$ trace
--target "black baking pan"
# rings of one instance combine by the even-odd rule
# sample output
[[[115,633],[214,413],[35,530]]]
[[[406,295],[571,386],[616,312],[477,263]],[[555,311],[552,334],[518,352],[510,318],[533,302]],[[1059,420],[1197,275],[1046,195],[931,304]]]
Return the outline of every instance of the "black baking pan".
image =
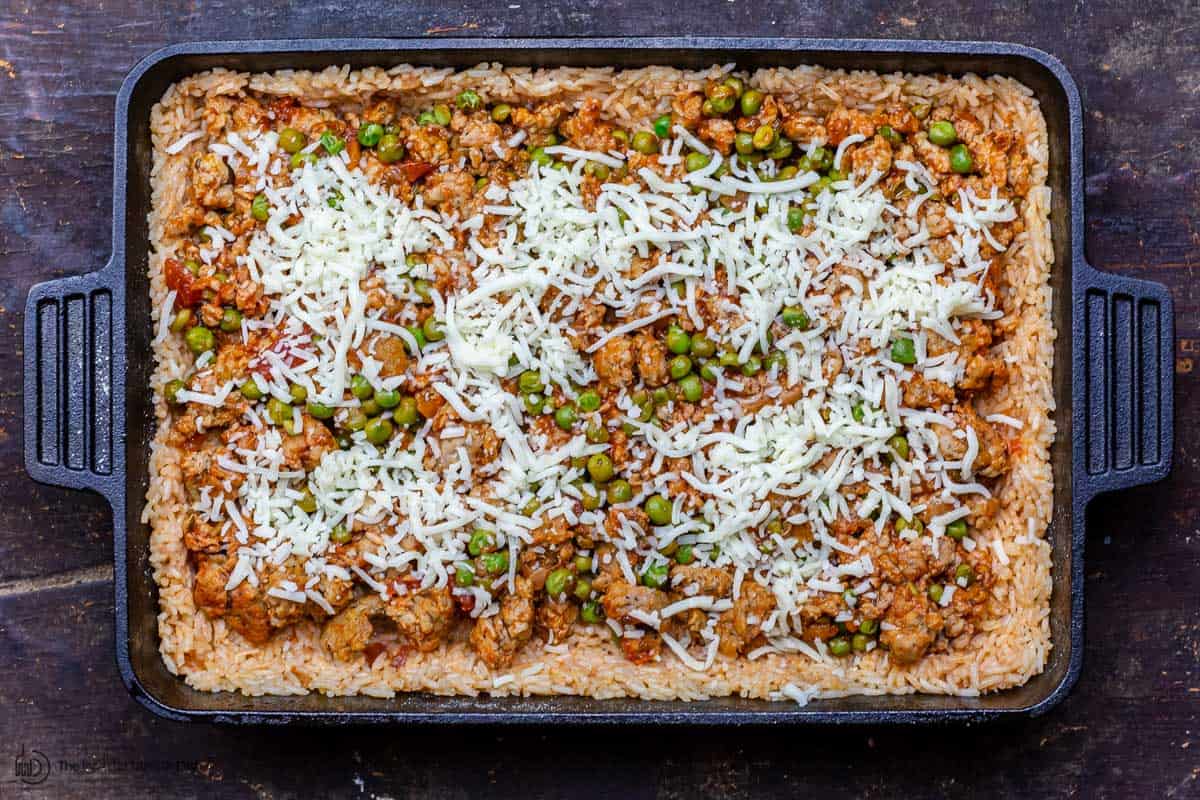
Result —
[[[632,39],[339,39],[181,44],[160,50],[134,67],[116,98],[112,258],[101,271],[36,285],[29,294],[25,317],[24,456],[31,476],[44,483],[97,491],[113,506],[116,649],[121,676],[133,695],[154,712],[172,719],[243,723],[640,723],[743,724],[977,721],[1043,713],[1062,700],[1079,676],[1083,643],[1083,554],[1087,504],[1100,493],[1155,481],[1168,474],[1172,450],[1172,302],[1164,286],[1095,271],[1083,255],[1082,115],[1078,89],[1061,63],[1044,52],[1017,45],[993,43],[766,38],[640,38]],[[657,702],[628,699],[441,697],[411,693],[393,698],[257,697],[195,691],[167,671],[158,653],[156,588],[149,563],[148,526],[141,521],[154,423],[150,390],[152,329],[147,276],[151,108],[174,80],[215,66],[254,72],[288,68],[413,64],[467,67],[486,61],[514,65],[635,67],[660,63],[689,69],[733,61],[741,68],[811,64],[888,72],[994,73],[1014,77],[1036,92],[1049,128],[1053,249],[1053,320],[1057,333],[1053,379],[1058,433],[1053,446],[1054,514],[1047,534],[1053,547],[1052,652],[1044,672],[1021,687],[977,698],[916,695],[818,700],[807,706],[732,698],[690,702]]]

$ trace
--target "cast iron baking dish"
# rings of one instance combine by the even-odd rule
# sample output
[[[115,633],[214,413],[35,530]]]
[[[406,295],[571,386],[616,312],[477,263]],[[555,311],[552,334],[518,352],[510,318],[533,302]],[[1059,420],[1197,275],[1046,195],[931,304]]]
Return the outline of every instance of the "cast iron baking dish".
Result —
[[[719,38],[641,38],[633,39],[357,39],[198,43],[173,46],[150,55],[133,69],[119,91],[116,115],[112,258],[101,271],[36,285],[28,295],[25,323],[25,458],[30,475],[41,482],[99,492],[112,504],[114,522],[116,649],[120,672],[132,695],[157,714],[176,719],[247,723],[646,723],[739,724],[974,721],[1044,713],[1063,698],[1079,676],[1083,639],[1083,552],[1086,506],[1097,494],[1159,480],[1169,471],[1172,447],[1172,302],[1164,286],[1098,272],[1087,264],[1083,251],[1082,131],[1080,93],[1062,64],[1046,53],[1017,45],[961,42]],[[658,63],[694,69],[734,61],[742,68],[815,64],[836,68],[1009,75],[1034,89],[1049,126],[1053,248],[1053,321],[1058,334],[1053,378],[1058,434],[1053,446],[1054,514],[1047,534],[1053,546],[1052,654],[1044,672],[1022,687],[978,698],[915,695],[818,700],[808,706],[730,698],[687,703],[578,698],[448,698],[414,693],[393,698],[255,697],[197,692],[167,671],[158,653],[156,588],[148,561],[148,526],[141,522],[154,418],[149,387],[152,330],[147,279],[151,108],[173,81],[214,66],[255,72],[287,68],[413,64],[469,67],[485,61],[514,65],[635,67]]]

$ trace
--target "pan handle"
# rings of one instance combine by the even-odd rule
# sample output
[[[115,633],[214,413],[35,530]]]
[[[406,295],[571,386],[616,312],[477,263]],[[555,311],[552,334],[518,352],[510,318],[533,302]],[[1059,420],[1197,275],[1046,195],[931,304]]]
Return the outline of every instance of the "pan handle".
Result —
[[[124,375],[124,290],[121,266],[115,259],[99,271],[37,284],[31,288],[26,304],[24,326],[24,446],[26,469],[35,480],[49,484],[97,491],[113,502],[123,489],[124,457],[124,386],[115,383],[115,377]]]
[[[1101,493],[1145,484],[1162,479],[1170,470],[1173,445],[1173,380],[1174,318],[1171,294],[1162,284],[1101,272],[1084,263],[1074,283],[1074,365],[1073,408],[1076,496],[1089,499]]]

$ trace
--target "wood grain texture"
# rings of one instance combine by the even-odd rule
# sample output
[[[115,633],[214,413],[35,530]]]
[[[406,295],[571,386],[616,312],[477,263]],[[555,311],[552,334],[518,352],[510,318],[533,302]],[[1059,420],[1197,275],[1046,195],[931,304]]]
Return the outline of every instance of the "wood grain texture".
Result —
[[[289,3],[16,0],[0,6],[0,376],[0,638],[0,797],[476,797],[480,796],[741,797],[811,795],[823,797],[1200,797],[1200,627],[1195,612],[1200,580],[1197,463],[1200,435],[1190,422],[1200,410],[1200,288],[1192,278],[1200,262],[1200,14],[1195,0],[1040,4],[901,0],[848,4],[698,1],[687,4],[596,0],[381,4],[337,2]],[[1093,505],[1087,555],[1087,642],[1083,679],[1064,705],[1045,718],[997,727],[920,731],[909,730],[540,732],[329,730],[238,730],[167,723],[140,709],[121,688],[113,657],[110,516],[99,498],[36,485],[23,473],[20,446],[21,308],[33,282],[98,268],[108,255],[114,92],[137,59],[167,43],[195,39],[369,35],[643,35],[683,33],[1011,40],[1047,49],[1062,59],[1080,84],[1085,107],[1087,252],[1094,266],[1167,283],[1178,311],[1175,470],[1168,482],[1100,500]],[[15,780],[18,756],[30,763],[43,753],[52,770],[44,783],[27,788]]]

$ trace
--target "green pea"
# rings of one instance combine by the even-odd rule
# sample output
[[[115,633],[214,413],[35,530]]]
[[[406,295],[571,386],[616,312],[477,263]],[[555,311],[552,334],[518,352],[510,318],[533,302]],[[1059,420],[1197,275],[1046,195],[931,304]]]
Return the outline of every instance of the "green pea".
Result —
[[[403,143],[398,135],[389,133],[382,136],[378,143],[376,150],[376,154],[380,161],[387,163],[398,161],[404,156],[404,147]]]
[[[795,206],[790,206],[787,212],[786,222],[788,229],[792,232],[798,232],[803,228],[804,222],[804,213],[803,209]]]
[[[530,499],[522,508],[522,515],[529,517],[533,517],[541,505],[540,501],[536,497]]]
[[[672,399],[669,390],[665,387],[660,387],[653,390],[652,397],[655,406],[660,406],[665,404]]]
[[[329,419],[334,415],[334,408],[316,401],[309,401],[306,405],[306,409],[309,414],[316,419],[322,420]]]
[[[672,124],[672,119],[670,114],[663,114],[654,121],[653,126],[653,130],[656,136],[660,138],[666,138],[670,132]]]
[[[425,319],[422,325],[422,330],[428,342],[433,342],[442,341],[445,337],[445,333],[440,323],[435,317],[431,315]]]
[[[744,92],[740,99],[740,109],[743,116],[750,117],[756,115],[761,108],[764,98],[764,93],[754,89],[749,89]]]
[[[585,623],[594,624],[602,622],[604,618],[604,613],[601,605],[595,601],[588,601],[583,604],[580,613],[580,617]]]
[[[928,139],[934,144],[940,146],[947,147],[953,144],[957,141],[957,133],[953,123],[943,120],[932,123],[929,127],[928,132]]]
[[[808,193],[814,197],[817,197],[824,192],[830,190],[833,180],[827,176],[823,176],[808,187]]]
[[[658,139],[652,131],[642,131],[635,133],[632,139],[632,147],[635,151],[643,154],[650,155],[657,153],[659,148]]]
[[[592,480],[597,483],[606,483],[612,478],[614,471],[613,464],[610,457],[603,453],[595,453],[588,458],[587,465],[587,471]]]
[[[465,588],[473,585],[474,581],[474,574],[467,565],[457,565],[455,573],[455,581],[457,586]]]
[[[593,423],[588,425],[585,431],[585,437],[589,443],[597,444],[602,443],[608,443],[610,436],[607,429],[602,423]]]
[[[269,218],[270,209],[269,202],[265,194],[259,193],[253,198],[251,206],[251,214],[253,218],[259,221],[265,221]]]
[[[492,532],[482,528],[478,528],[473,531],[468,543],[468,552],[471,556],[476,557],[484,553],[494,550],[496,541]]]
[[[678,547],[675,553],[675,558],[676,562],[682,565],[687,565],[692,564],[695,558],[694,547],[689,544],[683,544]]]
[[[348,412],[341,425],[343,429],[349,432],[354,432],[362,430],[365,426],[368,420],[367,416],[359,408]]]
[[[610,170],[607,165],[592,161],[588,161],[584,167],[584,173],[593,177],[600,181],[606,181],[610,175]]]
[[[608,498],[611,503],[623,503],[628,502],[632,499],[633,493],[630,483],[624,479],[617,479],[610,482],[607,488],[607,492]]]
[[[168,382],[163,388],[163,397],[170,405],[176,405],[180,403],[177,395],[179,391],[186,389],[186,385],[184,381],[179,379],[175,379]]]
[[[729,76],[723,81],[723,85],[733,90],[736,96],[740,98],[743,94],[744,90],[744,85],[743,81],[735,76]]]
[[[578,573],[583,574],[591,572],[593,563],[591,557],[583,555],[575,555],[573,562],[575,568]]]
[[[364,376],[360,374],[356,374],[351,378],[350,385],[351,392],[354,397],[360,400],[366,400],[371,398],[374,394],[374,390],[369,380]]]
[[[689,346],[690,355],[700,358],[708,358],[712,356],[716,353],[716,343],[704,334],[697,334],[691,338]]]
[[[851,645],[850,641],[841,636],[830,639],[827,643],[829,651],[834,657],[842,657],[848,655],[851,651]]]
[[[823,147],[816,147],[808,157],[812,166],[817,172],[824,172],[828,170],[833,166],[834,154],[830,149]]]
[[[859,631],[864,634],[871,636],[878,632],[879,628],[878,621],[873,619],[864,619],[859,626]]]
[[[272,396],[268,401],[267,406],[267,412],[270,419],[277,425],[282,425],[293,420],[292,406],[276,397]]]
[[[855,633],[851,640],[851,645],[854,652],[865,652],[867,649],[871,638],[861,633]]]
[[[577,419],[577,413],[575,407],[570,404],[565,404],[560,406],[555,410],[554,415],[555,422],[558,427],[565,431],[571,431]]]
[[[727,351],[720,354],[718,358],[718,363],[723,367],[739,366],[741,364],[741,360],[736,352]]]
[[[865,416],[865,404],[856,404],[851,410],[852,418],[857,422],[862,422]]]
[[[320,141],[322,147],[329,155],[336,155],[342,152],[345,148],[345,141],[331,132],[327,131],[321,134]]]
[[[300,403],[305,401],[307,397],[307,389],[302,385],[295,383],[291,383],[289,386],[289,394],[293,403]]]
[[[240,390],[243,396],[247,399],[253,401],[258,401],[265,395],[258,385],[253,379],[249,379],[241,385]]]
[[[911,113],[919,120],[924,120],[929,114],[931,110],[931,103],[920,102],[911,106],[910,109]]]
[[[660,589],[667,585],[669,574],[669,565],[665,563],[658,563],[648,567],[641,575],[641,583],[645,586],[655,589]]]
[[[927,590],[927,595],[932,602],[936,603],[940,603],[944,593],[944,587],[940,584],[931,584]]]
[[[288,127],[282,130],[279,134],[279,143],[282,149],[289,154],[293,154],[297,153],[303,149],[307,142],[307,138],[304,133],[294,128]]]
[[[678,355],[671,359],[669,363],[669,373],[672,379],[679,380],[692,372],[692,363],[690,358],[685,355]]]
[[[381,390],[376,392],[373,399],[382,409],[390,409],[394,408],[400,403],[401,397],[400,393],[395,390]]]
[[[402,397],[399,404],[393,413],[393,418],[397,424],[409,426],[417,424],[421,418],[417,407],[417,403],[414,397],[406,395]]]
[[[789,327],[805,330],[810,326],[810,319],[804,309],[799,306],[786,306],[782,311],[782,321]]]
[[[190,351],[195,354],[198,355],[213,349],[215,345],[215,339],[213,334],[208,328],[201,326],[196,326],[189,329],[185,335],[185,341]]]
[[[965,519],[958,519],[948,524],[945,529],[946,535],[952,539],[957,540],[961,540],[965,538],[968,532],[968,527]]]
[[[738,94],[734,88],[726,85],[719,85],[711,88],[708,98],[711,104],[711,108],[719,115],[725,114],[732,110],[738,99]]]
[[[583,601],[587,600],[590,596],[592,592],[592,585],[591,581],[585,578],[576,578],[575,582],[574,595],[578,600]]]
[[[545,153],[544,148],[540,147],[537,147],[532,149],[529,153],[531,161],[536,163],[543,167],[550,166],[553,162],[553,157]]]
[[[517,380],[517,387],[523,392],[539,392],[545,389],[546,385],[541,383],[541,374],[535,369],[526,369]]]
[[[297,502],[297,506],[306,513],[311,514],[317,510],[318,504],[314,494],[310,489],[306,487],[303,492],[300,499]]]
[[[473,111],[478,109],[481,104],[480,96],[475,91],[467,89],[461,92],[457,95],[455,100],[457,107],[465,111]]]
[[[611,134],[614,139],[623,144],[628,144],[629,138],[628,134],[624,130],[614,129]]]
[[[711,160],[710,156],[697,152],[690,152],[685,160],[685,167],[687,172],[695,172],[702,169],[708,165]]]
[[[601,399],[598,393],[594,390],[589,389],[581,393],[578,398],[578,404],[581,409],[586,412],[592,412],[597,410],[601,404]]]
[[[780,136],[767,152],[767,156],[776,161],[780,161],[789,157],[793,151],[793,146],[792,142]]]
[[[762,369],[762,360],[757,356],[751,356],[741,367],[742,374],[747,377],[752,377],[758,374]]]
[[[511,114],[512,110],[511,106],[505,103],[495,104],[491,111],[491,119],[495,122],[502,123],[508,120]]]
[[[342,544],[349,542],[352,538],[349,530],[344,524],[340,523],[333,527],[330,533],[330,540],[335,543]]]
[[[652,523],[656,525],[667,525],[671,523],[673,512],[673,508],[672,504],[668,499],[661,495],[653,495],[645,500],[643,510],[647,515]]]
[[[717,381],[717,375],[720,370],[718,363],[714,360],[703,361],[698,371],[699,376],[704,380],[711,383]]]
[[[703,396],[703,386],[698,375],[691,374],[686,376],[680,380],[679,385],[685,400],[690,403],[696,403],[700,401]]]
[[[297,152],[290,157],[289,164],[291,169],[297,169],[306,164],[315,164],[319,161],[315,153],[309,152]]]
[[[910,452],[909,448],[909,444],[905,436],[901,435],[897,435],[890,438],[887,443],[889,448],[902,460],[907,460]]]
[[[899,338],[893,342],[891,350],[891,359],[899,364],[912,365],[916,363],[915,345],[913,340],[909,338]]]
[[[689,351],[691,344],[691,336],[676,324],[672,323],[669,327],[666,336],[666,344],[668,349],[675,354],[685,354]]]
[[[432,301],[432,285],[429,280],[422,279],[418,279],[413,282],[413,289],[422,303],[427,304]]]
[[[481,557],[481,562],[486,572],[492,575],[498,575],[507,571],[509,566],[509,556],[507,551],[500,551],[486,554]]]
[[[889,125],[883,125],[878,128],[877,133],[889,143],[894,146],[898,146],[902,143],[903,139],[902,135],[896,131]]]
[[[748,132],[740,132],[735,135],[734,143],[735,149],[737,153],[744,156],[752,154],[755,150],[754,143],[754,135]]]
[[[451,113],[448,105],[444,104],[436,104],[432,110],[432,116],[437,125],[444,126],[449,124],[451,120]]]
[[[591,485],[583,484],[579,486],[581,494],[580,502],[584,510],[589,511],[593,511],[598,509],[602,506],[603,502],[598,489]]]
[[[406,347],[409,347],[410,353],[414,355],[418,353],[426,346],[427,342],[422,326],[413,325],[404,327],[409,333],[415,343],[415,351],[406,341]]]
[[[237,309],[231,308],[226,308],[223,312],[219,326],[222,331],[228,333],[232,333],[240,330],[242,322],[242,315]]]
[[[184,308],[177,312],[169,326],[171,331],[178,334],[188,328],[192,321],[193,314],[190,308]]]
[[[546,578],[545,585],[545,590],[548,595],[552,597],[558,597],[567,591],[570,587],[573,581],[574,577],[570,570],[564,568],[560,568],[552,571]]]
[[[368,148],[376,146],[380,142],[384,135],[384,131],[383,126],[377,123],[369,123],[358,128],[357,138],[358,142],[363,146]]]
[[[361,411],[368,417],[378,417],[382,412],[382,407],[376,402],[374,398],[372,398],[362,402]]]
[[[952,170],[960,174],[966,174],[972,172],[974,168],[973,159],[966,145],[962,144],[958,144],[950,149],[950,162]]]
[[[527,414],[531,416],[537,416],[543,413],[544,408],[545,398],[541,393],[535,392],[530,392],[523,395],[523,404]]]

